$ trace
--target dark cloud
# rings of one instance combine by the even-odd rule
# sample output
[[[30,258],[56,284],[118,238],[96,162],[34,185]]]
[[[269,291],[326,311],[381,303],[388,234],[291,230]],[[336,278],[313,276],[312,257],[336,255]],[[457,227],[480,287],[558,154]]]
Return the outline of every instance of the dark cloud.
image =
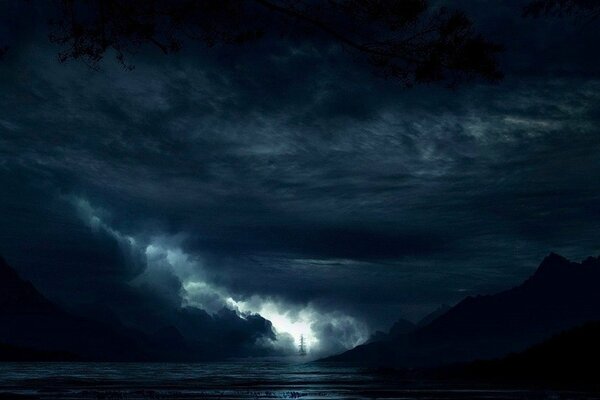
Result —
[[[339,350],[364,338],[366,330],[386,328],[402,315],[415,319],[442,303],[452,303],[468,294],[499,289],[524,279],[550,249],[578,259],[597,252],[598,207],[599,84],[597,56],[588,50],[598,35],[589,28],[563,20],[524,20],[520,14],[520,2],[504,2],[492,13],[487,2],[468,2],[468,12],[507,48],[503,62],[508,76],[499,86],[469,85],[453,91],[432,86],[403,90],[388,81],[377,79],[340,50],[311,41],[269,39],[243,48],[200,49],[193,46],[168,59],[142,53],[136,57],[136,70],[128,73],[108,60],[98,72],[76,63],[58,65],[54,48],[31,36],[0,65],[0,181],[2,185],[0,252],[49,296],[72,306],[107,305],[125,322],[147,328],[157,323],[177,325],[186,336],[224,328],[243,354],[266,352],[273,346],[290,351],[291,337],[279,331],[279,344],[256,345],[273,339],[268,319],[285,314],[286,321],[311,324],[323,352]],[[240,313],[264,311],[261,315],[242,318],[226,310],[237,308]]]

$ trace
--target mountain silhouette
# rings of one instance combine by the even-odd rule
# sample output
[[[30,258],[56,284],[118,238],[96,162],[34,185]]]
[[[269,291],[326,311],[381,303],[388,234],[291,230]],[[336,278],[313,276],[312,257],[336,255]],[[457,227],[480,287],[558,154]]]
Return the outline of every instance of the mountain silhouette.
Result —
[[[71,353],[65,352],[42,351],[23,347],[0,344],[0,361],[5,362],[9,362],[24,361],[28,362],[37,361],[80,361],[79,357]]]
[[[402,335],[408,334],[416,329],[416,325],[410,321],[405,319],[401,318],[394,323],[387,333],[381,331],[377,331],[372,334],[366,343],[372,343],[374,342],[391,340],[398,337]]]
[[[30,283],[21,279],[16,272],[8,265],[4,259],[0,255],[0,314],[18,314],[22,313],[29,314],[46,314],[59,313],[58,308],[37,291],[34,286]]]
[[[501,359],[472,362],[464,366],[456,366],[440,369],[434,373],[439,378],[474,379],[480,381],[537,384],[542,384],[546,387],[550,386],[593,385],[596,389],[600,387],[598,380],[597,370],[594,366],[600,358],[600,322],[596,321],[561,333],[522,352],[511,354]]]
[[[185,307],[177,311],[176,326],[167,322],[151,334],[123,324],[116,315],[100,305],[88,305],[86,315],[90,317],[83,317],[73,312],[66,311],[43,296],[31,283],[24,280],[0,256],[0,360],[48,360],[77,359],[85,361],[213,361],[230,357],[268,353],[269,347],[255,347],[254,343],[265,337],[275,340],[271,323],[258,315],[248,315],[242,318],[233,310],[224,309],[214,315],[200,309]]]
[[[590,257],[580,263],[571,262],[560,255],[552,253],[544,259],[535,273],[521,285],[493,295],[468,297],[441,315],[412,332],[390,340],[366,344],[336,356],[330,357],[324,361],[342,361],[385,366],[419,367],[502,357],[508,353],[521,351],[558,333],[590,321],[600,320],[600,258]]]
[[[127,332],[120,327],[98,322],[91,319],[77,316],[66,312],[43,296],[30,282],[23,280],[0,256],[0,342],[2,346],[2,353],[6,359],[33,358],[46,359],[59,358],[91,360],[141,360],[147,357],[140,347],[140,336],[131,332]]]
[[[450,310],[451,308],[450,306],[446,304],[442,304],[437,308],[435,310],[428,314],[420,320],[418,322],[416,325],[418,327],[423,327],[429,324],[434,320],[441,316]]]

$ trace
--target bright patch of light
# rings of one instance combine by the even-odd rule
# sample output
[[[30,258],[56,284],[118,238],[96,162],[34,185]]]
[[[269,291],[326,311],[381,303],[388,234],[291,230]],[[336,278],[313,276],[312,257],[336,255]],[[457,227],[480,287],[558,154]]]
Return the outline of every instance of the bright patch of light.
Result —
[[[365,340],[368,332],[367,328],[350,316],[339,313],[322,313],[309,305],[302,308],[277,302],[273,299],[254,296],[243,301],[236,301],[229,290],[212,282],[206,275],[203,261],[199,258],[183,251],[181,247],[181,237],[158,236],[145,240],[125,234],[109,225],[104,211],[93,207],[87,200],[79,198],[71,199],[83,220],[95,231],[104,231],[116,239],[123,249],[132,254],[132,260],[142,259],[145,263],[145,269],[129,283],[154,288],[155,292],[168,295],[172,288],[164,285],[166,273],[172,274],[181,282],[182,288],[180,294],[181,306],[199,308],[211,313],[217,313],[224,307],[235,310],[241,318],[246,318],[251,314],[257,314],[270,321],[279,339],[271,344],[295,355],[303,337],[306,352],[317,354],[325,349],[331,349],[333,339],[335,348],[339,350],[353,347]],[[328,337],[320,337],[324,324],[327,325]]]
[[[277,333],[287,333],[292,336],[296,345],[299,346],[302,336],[308,352],[313,347],[317,345],[319,341],[315,333],[312,328],[312,325],[315,321],[315,314],[308,309],[305,309],[295,312],[284,310],[275,303],[268,301],[263,302],[258,306],[252,307],[249,303],[241,301],[237,302],[230,298],[226,301],[241,312],[246,313],[250,312],[259,314],[266,319],[270,320]]]
[[[114,237],[120,244],[126,244],[131,247],[136,246],[136,240],[131,236],[123,234],[106,224],[100,216],[102,214],[102,210],[94,208],[87,200],[79,198],[74,198],[70,200],[75,206],[80,216],[83,220],[86,223],[95,231],[102,230]]]

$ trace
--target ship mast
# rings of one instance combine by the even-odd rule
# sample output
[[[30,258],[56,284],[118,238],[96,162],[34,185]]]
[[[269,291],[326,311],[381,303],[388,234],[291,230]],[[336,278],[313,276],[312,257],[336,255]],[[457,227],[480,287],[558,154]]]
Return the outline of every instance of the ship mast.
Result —
[[[300,356],[304,356],[307,354],[306,351],[305,344],[305,340],[303,335],[301,335],[300,338],[299,350],[299,354]]]

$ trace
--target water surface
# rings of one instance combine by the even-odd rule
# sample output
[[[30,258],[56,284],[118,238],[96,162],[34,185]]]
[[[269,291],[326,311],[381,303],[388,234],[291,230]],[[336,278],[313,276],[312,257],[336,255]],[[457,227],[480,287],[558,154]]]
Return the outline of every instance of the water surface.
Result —
[[[14,398],[18,396],[43,399],[281,399],[290,398],[313,399],[445,399],[595,399],[600,397],[589,393],[497,388],[454,384],[451,386],[401,378],[395,375],[366,370],[353,366],[265,361],[243,361],[237,362],[178,364],[174,363],[0,363],[0,398]]]

